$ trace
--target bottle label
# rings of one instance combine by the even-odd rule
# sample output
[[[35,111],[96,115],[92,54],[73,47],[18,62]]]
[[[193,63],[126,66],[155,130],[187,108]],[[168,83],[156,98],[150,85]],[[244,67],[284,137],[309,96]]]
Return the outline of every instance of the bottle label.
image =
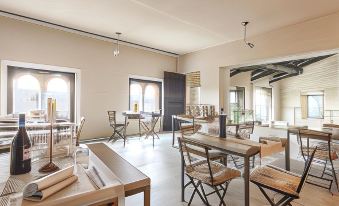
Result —
[[[23,151],[23,161],[27,160],[31,158],[31,148],[24,148]]]

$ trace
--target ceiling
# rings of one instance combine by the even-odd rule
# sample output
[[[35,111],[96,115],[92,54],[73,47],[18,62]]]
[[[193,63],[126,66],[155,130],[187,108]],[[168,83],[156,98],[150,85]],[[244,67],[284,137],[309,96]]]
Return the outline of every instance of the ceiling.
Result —
[[[248,35],[251,36],[315,18],[339,11],[339,0],[324,0],[318,1],[300,0],[187,0],[82,0],[0,0],[0,10],[14,13],[94,33],[113,37],[116,31],[122,32],[122,39],[128,41],[175,53],[183,54],[224,43],[234,41],[242,38],[243,32],[240,22],[247,20],[251,22],[248,29]]]

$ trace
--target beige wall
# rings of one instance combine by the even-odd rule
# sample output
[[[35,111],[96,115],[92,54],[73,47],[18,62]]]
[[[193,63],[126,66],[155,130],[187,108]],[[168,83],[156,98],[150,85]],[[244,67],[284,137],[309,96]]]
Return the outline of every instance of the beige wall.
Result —
[[[157,78],[163,78],[163,71],[176,71],[176,58],[143,50],[125,46],[120,47],[120,57],[113,57],[113,48],[112,43],[57,30],[3,17],[0,17],[0,60],[7,60],[76,68],[81,70],[81,115],[86,117],[86,121],[82,138],[90,138],[107,136],[111,134],[111,129],[108,124],[107,110],[112,110],[123,111],[128,109],[128,78],[129,74],[145,76]]]
[[[219,105],[219,84],[226,85],[219,82],[219,67],[229,66],[247,63],[256,62],[260,60],[271,59],[305,53],[339,48],[339,12],[331,15],[286,27],[250,38],[249,41],[256,45],[253,49],[248,48],[241,40],[217,46],[196,52],[180,56],[179,61],[179,71],[184,73],[199,70],[201,71],[201,95],[202,103],[206,103]]]

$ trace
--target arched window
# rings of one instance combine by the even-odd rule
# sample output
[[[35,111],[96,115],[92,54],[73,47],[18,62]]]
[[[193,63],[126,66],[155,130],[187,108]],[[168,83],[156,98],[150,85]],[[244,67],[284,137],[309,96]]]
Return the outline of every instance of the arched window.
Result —
[[[13,98],[14,102],[13,107],[13,113],[26,113],[27,111],[40,109],[41,105],[40,106],[41,91],[40,84],[38,80],[33,76],[29,74],[25,74],[27,75],[18,76],[20,77],[13,79]]]
[[[134,110],[134,105],[137,104],[138,104],[138,109],[139,111],[143,111],[142,104],[142,87],[138,84],[135,83],[130,85],[130,106],[131,110]]]
[[[155,111],[157,103],[156,96],[155,90],[156,92],[156,90],[153,85],[147,85],[145,89],[144,100],[144,111],[146,112],[150,112]]]
[[[46,99],[42,102],[47,102],[47,98],[56,98],[56,102],[57,118],[64,119],[69,119],[70,111],[70,95],[69,82],[67,82],[63,79],[58,77],[53,77],[55,78],[50,79],[47,84],[47,90],[45,93],[43,98]]]

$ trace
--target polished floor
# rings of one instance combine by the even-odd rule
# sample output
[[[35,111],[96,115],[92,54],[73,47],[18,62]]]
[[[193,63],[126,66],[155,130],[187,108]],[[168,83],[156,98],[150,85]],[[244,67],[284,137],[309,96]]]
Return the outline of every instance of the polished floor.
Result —
[[[124,149],[122,141],[118,141],[113,144],[109,142],[109,145],[123,157],[151,178],[151,200],[152,206],[176,206],[187,205],[187,203],[182,203],[180,199],[180,155],[178,149],[171,147],[171,134],[160,134],[160,140],[156,140],[154,149],[150,139],[146,140],[143,138],[131,138]],[[291,205],[316,206],[330,206],[339,205],[339,196],[334,196],[327,190],[306,183],[301,194],[301,198]],[[225,198],[227,206],[240,206],[244,205],[243,192],[243,179],[236,179],[231,182],[229,189]],[[255,185],[250,184],[251,198],[251,206],[256,206],[269,205]],[[143,204],[143,195],[134,195],[125,199],[126,206],[138,206]],[[265,162],[270,161],[275,161],[274,164],[279,165],[283,165],[283,153],[273,158],[264,160]],[[303,163],[294,161],[291,163],[292,171],[301,172]],[[212,205],[218,205],[218,201],[217,196],[212,195],[208,198]],[[198,196],[193,199],[193,206],[198,206],[203,205]],[[193,189],[189,187],[186,191],[186,200],[188,200]]]

